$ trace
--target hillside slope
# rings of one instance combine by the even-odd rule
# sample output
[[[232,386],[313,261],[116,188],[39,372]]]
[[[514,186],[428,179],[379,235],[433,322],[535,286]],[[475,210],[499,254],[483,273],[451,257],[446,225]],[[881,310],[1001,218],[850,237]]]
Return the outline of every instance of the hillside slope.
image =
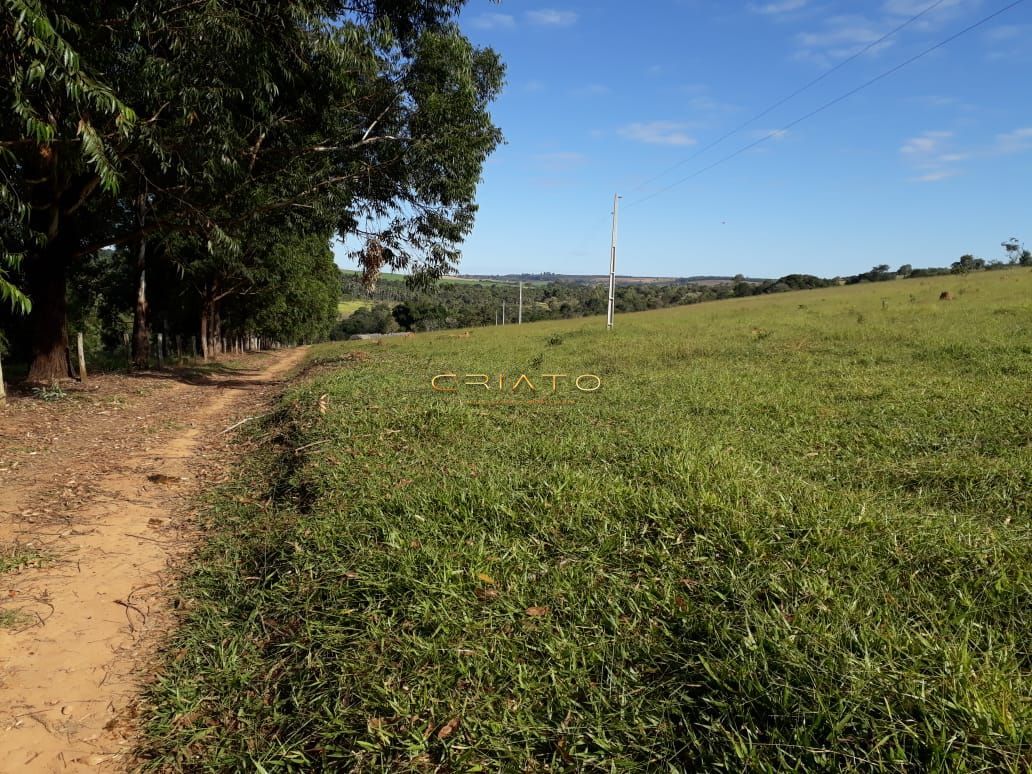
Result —
[[[1014,271],[791,293],[618,317],[610,334],[600,318],[415,337],[390,344],[325,346],[310,378],[288,395],[280,414],[248,432],[276,441],[212,501],[212,541],[183,590],[190,612],[169,657],[150,724],[155,765],[222,769],[344,767],[359,771],[814,769],[1027,770],[1032,742],[1032,586],[1031,271]],[[468,374],[505,375],[506,390],[464,386]],[[572,378],[592,374],[602,389],[579,391]]]

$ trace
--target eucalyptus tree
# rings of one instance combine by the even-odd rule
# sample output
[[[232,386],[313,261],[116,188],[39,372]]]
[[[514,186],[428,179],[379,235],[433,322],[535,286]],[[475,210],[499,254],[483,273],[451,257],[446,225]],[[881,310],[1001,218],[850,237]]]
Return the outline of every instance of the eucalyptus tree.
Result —
[[[340,273],[336,266],[326,233],[312,235],[285,234],[274,241],[266,241],[257,257],[260,267],[255,271],[253,284],[248,293],[232,296],[222,309],[223,323],[229,331],[246,332],[274,341],[313,341],[329,337],[338,317],[338,304],[340,297]]]
[[[77,0],[6,0],[0,33],[0,71],[8,110],[0,114],[0,209],[17,238],[6,240],[0,271],[0,296],[31,309],[32,351],[30,378],[44,380],[65,374],[65,288],[67,267],[102,247],[128,245],[138,270],[138,299],[162,290],[145,284],[148,240],[187,234],[204,247],[200,262],[247,262],[240,239],[258,222],[275,215],[298,234],[361,235],[368,241],[360,257],[370,273],[386,264],[435,278],[454,266],[475,214],[474,195],[484,160],[501,139],[487,108],[502,86],[503,68],[494,52],[473,47],[454,24],[464,0],[228,0],[81,3]],[[25,285],[15,286],[11,267],[22,262]],[[137,303],[137,314],[145,317],[146,303]]]

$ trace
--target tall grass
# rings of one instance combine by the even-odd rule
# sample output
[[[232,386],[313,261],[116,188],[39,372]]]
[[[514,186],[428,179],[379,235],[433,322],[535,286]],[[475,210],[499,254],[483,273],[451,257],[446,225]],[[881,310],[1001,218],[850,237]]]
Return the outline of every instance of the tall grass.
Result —
[[[182,588],[187,614],[154,692],[147,750],[154,768],[395,771],[864,770],[1024,771],[1032,764],[1032,533],[1030,521],[1032,482],[1032,271],[1013,271],[822,290],[621,316],[612,334],[596,319],[423,336],[384,345],[327,345],[319,358],[349,358],[294,387],[278,415],[250,432],[266,439],[236,480],[216,493],[208,510],[211,539]],[[604,387],[593,394],[567,390],[532,403],[524,390],[496,404],[497,391],[431,392],[430,376],[439,373],[530,374],[599,374]],[[958,295],[954,302],[938,302],[941,289]]]

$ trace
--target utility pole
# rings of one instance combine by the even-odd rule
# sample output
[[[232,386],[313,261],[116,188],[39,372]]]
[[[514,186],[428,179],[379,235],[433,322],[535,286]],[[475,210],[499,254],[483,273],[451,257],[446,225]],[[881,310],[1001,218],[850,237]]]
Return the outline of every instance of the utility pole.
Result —
[[[519,303],[518,320],[518,324],[522,324],[523,297],[523,283],[524,282],[520,281],[519,286]]]
[[[612,330],[614,321],[615,297],[616,258],[618,227],[618,206],[620,197],[617,193],[614,197],[611,250],[607,324],[607,330]]]

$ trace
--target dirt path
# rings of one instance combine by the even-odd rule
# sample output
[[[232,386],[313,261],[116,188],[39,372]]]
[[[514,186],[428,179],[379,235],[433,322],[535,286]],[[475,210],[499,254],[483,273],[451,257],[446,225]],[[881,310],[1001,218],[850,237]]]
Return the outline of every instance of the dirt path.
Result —
[[[277,352],[247,367],[235,366],[199,380],[148,382],[109,412],[101,394],[90,412],[66,408],[39,411],[38,400],[0,411],[0,421],[7,431],[0,438],[0,546],[17,545],[23,554],[41,551],[45,560],[0,576],[0,610],[17,617],[0,628],[0,772],[64,772],[94,768],[122,769],[129,765],[141,673],[171,619],[164,609],[170,565],[189,545],[183,534],[187,497],[218,475],[218,447],[229,442],[222,430],[261,408],[280,378],[303,359],[303,349]],[[38,412],[28,425],[18,411]]]

